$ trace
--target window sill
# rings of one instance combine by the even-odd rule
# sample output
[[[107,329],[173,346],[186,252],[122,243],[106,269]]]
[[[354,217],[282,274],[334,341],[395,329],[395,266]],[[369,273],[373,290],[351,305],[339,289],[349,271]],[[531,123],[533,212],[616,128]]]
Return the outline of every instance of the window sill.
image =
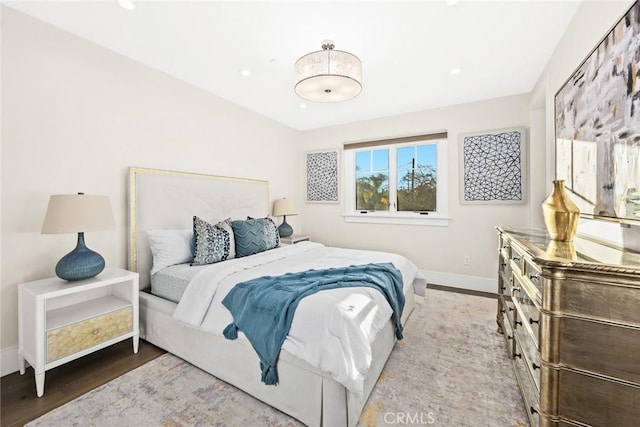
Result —
[[[369,212],[365,214],[357,213],[347,213],[343,215],[345,222],[358,223],[386,224],[407,225],[434,226],[445,227],[449,225],[450,218],[445,216],[435,214],[431,215],[401,214],[393,214],[374,212]]]

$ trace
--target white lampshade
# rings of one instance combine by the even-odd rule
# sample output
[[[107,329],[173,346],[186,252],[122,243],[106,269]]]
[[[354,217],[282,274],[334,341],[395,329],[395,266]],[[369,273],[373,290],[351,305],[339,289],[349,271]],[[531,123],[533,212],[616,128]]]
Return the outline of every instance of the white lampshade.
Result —
[[[344,51],[334,50],[335,44],[330,40],[325,40],[322,45],[323,50],[310,53],[300,58],[295,65],[296,80],[295,87],[296,94],[306,100],[317,102],[336,102],[348,100],[359,94],[362,89],[362,65],[360,59],[354,55]]]
[[[274,201],[273,208],[273,216],[275,217],[279,216],[294,215],[298,214],[297,210],[292,199],[283,198],[278,200]]]
[[[42,234],[75,233],[106,230],[115,227],[113,215],[108,196],[96,195],[75,194],[73,195],[51,195],[42,228]]]

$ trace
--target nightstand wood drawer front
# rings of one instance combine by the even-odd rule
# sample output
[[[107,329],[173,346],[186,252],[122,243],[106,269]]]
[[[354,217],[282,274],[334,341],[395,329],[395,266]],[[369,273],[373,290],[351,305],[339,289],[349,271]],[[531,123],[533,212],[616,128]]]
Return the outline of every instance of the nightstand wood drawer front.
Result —
[[[47,364],[54,361],[100,344],[107,341],[133,331],[133,308],[129,306],[115,311],[66,326],[51,330],[47,332]]]

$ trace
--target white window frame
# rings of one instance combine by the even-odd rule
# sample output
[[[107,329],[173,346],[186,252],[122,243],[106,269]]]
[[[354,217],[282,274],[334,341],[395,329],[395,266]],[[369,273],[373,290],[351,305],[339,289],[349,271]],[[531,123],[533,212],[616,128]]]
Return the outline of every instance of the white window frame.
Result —
[[[448,226],[450,218],[448,212],[448,139],[434,139],[416,140],[405,143],[393,143],[355,149],[344,149],[344,177],[345,212],[343,216],[345,222],[362,223],[415,225],[434,226]],[[437,148],[436,159],[436,178],[437,182],[436,197],[436,211],[425,213],[400,211],[396,211],[397,202],[397,178],[396,149],[403,147],[434,144]],[[356,152],[378,150],[381,149],[389,149],[389,200],[390,204],[389,211],[356,211],[356,197],[355,192],[356,184],[355,156]]]

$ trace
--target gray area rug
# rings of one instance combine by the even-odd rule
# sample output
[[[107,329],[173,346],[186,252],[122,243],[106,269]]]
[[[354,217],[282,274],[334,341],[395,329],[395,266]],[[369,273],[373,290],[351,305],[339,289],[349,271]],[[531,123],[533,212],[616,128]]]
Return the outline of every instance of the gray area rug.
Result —
[[[496,300],[428,289],[425,299],[420,298],[405,328],[403,340],[397,343],[358,423],[361,427],[415,425],[454,426],[527,426],[526,415],[510,362],[505,353],[502,336],[497,334],[495,320]],[[28,424],[35,426],[300,426],[299,422],[170,354],[166,354],[76,399]]]

